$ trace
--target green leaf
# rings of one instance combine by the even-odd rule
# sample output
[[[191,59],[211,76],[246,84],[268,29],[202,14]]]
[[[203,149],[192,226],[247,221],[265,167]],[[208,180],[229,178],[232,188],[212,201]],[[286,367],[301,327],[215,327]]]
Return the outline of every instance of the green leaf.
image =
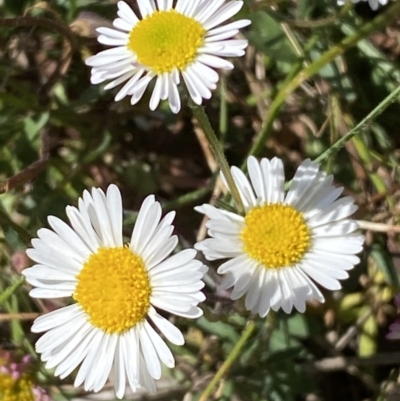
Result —
[[[198,327],[202,329],[211,334],[213,334],[223,340],[227,340],[235,344],[239,339],[240,336],[238,334],[230,325],[222,322],[211,322],[207,321],[204,317],[201,317],[196,323]]]
[[[264,11],[260,11],[249,16],[252,21],[252,28],[247,36],[257,49],[276,61],[292,62],[296,61],[298,57],[293,52],[292,47],[282,29],[280,24]]]
[[[375,243],[371,247],[371,255],[375,262],[377,266],[384,274],[389,284],[397,288],[400,288],[400,282],[398,273],[394,264],[393,259],[388,249],[385,241],[383,237],[377,235]]]
[[[39,132],[47,123],[49,119],[49,112],[45,112],[40,114],[38,119],[36,120],[35,120],[31,117],[26,117],[24,120],[24,129],[26,133],[29,140],[33,140]]]
[[[277,351],[272,353],[266,360],[268,365],[273,364],[292,359],[298,356],[302,350],[304,348],[300,346],[295,346],[297,347],[293,347],[286,349]]]
[[[362,327],[362,329],[359,340],[358,349],[358,353],[360,357],[367,357],[375,354],[377,350],[377,340],[378,324],[375,316],[372,314],[366,321]],[[361,317],[367,312],[365,308],[361,308],[359,317]]]
[[[9,287],[4,290],[0,295],[0,306],[2,306],[14,293],[25,281],[25,279],[23,276],[16,281]]]

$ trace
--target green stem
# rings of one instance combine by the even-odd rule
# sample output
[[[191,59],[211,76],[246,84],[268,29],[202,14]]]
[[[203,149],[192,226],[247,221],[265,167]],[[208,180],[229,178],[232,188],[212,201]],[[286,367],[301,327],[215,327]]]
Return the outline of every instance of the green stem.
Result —
[[[225,141],[226,136],[228,127],[228,118],[227,95],[227,88],[226,77],[222,74],[220,81],[220,119],[219,123],[220,141],[222,145]]]
[[[8,227],[15,231],[23,242],[26,244],[30,244],[30,243],[32,236],[24,228],[20,226],[16,223],[0,208],[0,224],[4,227]]]
[[[327,51],[318,59],[305,68],[298,72],[296,76],[285,84],[280,90],[270,106],[269,112],[255,141],[248,155],[257,155],[263,149],[265,142],[271,133],[274,121],[280,111],[281,107],[290,94],[307,79],[314,75],[326,65],[355,45],[362,39],[368,36],[375,31],[389,24],[397,18],[400,14],[400,1],[394,4],[371,21],[366,23],[354,34],[345,38],[338,44]]]
[[[220,143],[217,138],[214,131],[204,110],[204,107],[196,105],[190,100],[189,106],[192,110],[194,115],[203,131],[208,141],[209,145],[220,168],[226,180],[228,187],[236,206],[236,208],[239,214],[244,215],[245,213],[244,207],[238,190],[232,175]]]
[[[345,144],[348,141],[355,136],[363,132],[363,128],[376,118],[380,114],[390,105],[393,103],[396,97],[400,96],[400,86],[390,94],[381,102],[358,124],[328,149],[317,158],[314,160],[320,163],[326,160],[333,154],[342,148]]]
[[[214,388],[222,378],[229,370],[235,361],[239,356],[242,348],[245,344],[251,335],[254,331],[256,327],[255,321],[251,320],[243,332],[240,338],[236,344],[227,358],[221,366],[214,377],[203,392],[200,397],[198,401],[206,401],[211,394]]]
[[[25,277],[21,277],[16,281],[9,287],[4,290],[0,295],[0,306],[1,306],[6,302],[7,302],[9,298],[13,295],[18,288],[23,285],[25,281]]]

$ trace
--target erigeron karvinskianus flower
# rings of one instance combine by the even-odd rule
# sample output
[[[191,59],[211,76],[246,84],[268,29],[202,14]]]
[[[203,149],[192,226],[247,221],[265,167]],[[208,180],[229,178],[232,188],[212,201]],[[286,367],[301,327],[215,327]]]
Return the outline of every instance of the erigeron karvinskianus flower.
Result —
[[[64,378],[80,365],[74,384],[78,386],[84,383],[85,390],[96,392],[103,388],[109,376],[113,379],[117,397],[122,399],[127,382],[133,390],[143,387],[152,392],[155,388],[154,380],[161,377],[161,362],[171,369],[174,365],[174,358],[169,348],[156,330],[160,331],[172,344],[181,345],[185,342],[181,331],[156,311],[156,307],[179,316],[193,319],[203,315],[198,303],[204,300],[202,277],[207,269],[202,263],[194,259],[196,251],[190,248],[168,257],[177,245],[177,237],[172,235],[175,212],[170,212],[161,220],[161,205],[149,195],[141,206],[129,244],[124,245],[122,230],[123,211],[120,190],[114,185],[110,185],[105,195],[101,189],[93,189],[91,193],[85,191],[76,208],[68,206],[66,210],[71,226],[51,215],[48,219],[51,229],[39,229],[38,238],[32,240],[33,249],[27,251],[28,256],[38,264],[23,271],[27,281],[35,287],[29,294],[35,298],[53,298],[72,297],[75,303],[39,317],[33,324],[32,331],[37,333],[46,332],[36,343],[36,349],[49,370],[55,367],[55,375]]]
[[[381,6],[388,4],[389,0],[337,0],[338,5],[343,5],[348,1],[354,3],[359,3],[360,1],[364,1],[364,2],[368,1],[369,5],[370,6],[372,10],[376,10]]]
[[[196,244],[195,248],[202,251],[208,260],[229,259],[218,268],[218,273],[225,275],[221,284],[224,289],[233,287],[231,297],[234,301],[246,294],[245,305],[247,309],[264,317],[271,309],[275,311],[281,308],[288,314],[294,306],[299,312],[304,312],[306,301],[314,299],[323,302],[324,298],[316,283],[330,290],[339,290],[341,286],[338,280],[348,278],[348,272],[360,260],[355,254],[361,251],[364,239],[357,231],[357,222],[348,218],[357,209],[351,197],[338,198],[344,188],[336,188],[332,185],[333,177],[319,170],[319,164],[306,159],[298,168],[287,194],[283,191],[285,179],[282,161],[277,158],[271,160],[263,159],[259,162],[253,157],[249,157],[247,162],[250,181],[240,169],[232,166],[231,171],[245,208],[244,216],[206,204],[195,209],[210,218],[206,224],[210,238]]]
[[[235,15],[242,7],[244,1],[206,0],[177,0],[175,7],[172,0],[136,0],[142,17],[137,16],[123,0],[118,2],[118,17],[113,23],[116,29],[98,28],[100,43],[113,47],[87,59],[86,64],[92,67],[91,82],[96,84],[112,80],[104,87],[108,90],[124,83],[114,99],[118,101],[127,96],[131,96],[131,105],[136,104],[142,97],[149,83],[156,77],[155,84],[150,101],[150,109],[155,110],[161,100],[168,99],[171,110],[175,113],[179,112],[181,104],[178,86],[182,77],[190,96],[196,104],[201,104],[203,99],[209,99],[219,77],[214,68],[223,69],[233,69],[233,64],[223,58],[242,56],[247,45],[247,39],[231,39],[242,28],[250,24],[250,20],[241,20],[219,26]]]

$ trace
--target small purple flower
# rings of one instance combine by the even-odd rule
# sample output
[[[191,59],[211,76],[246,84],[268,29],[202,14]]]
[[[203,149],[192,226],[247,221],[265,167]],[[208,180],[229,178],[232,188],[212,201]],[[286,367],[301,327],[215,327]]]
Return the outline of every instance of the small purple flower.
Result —
[[[12,401],[22,401],[26,400],[41,401],[53,401],[47,394],[46,391],[35,383],[35,378],[31,373],[31,355],[25,355],[22,359],[18,359],[8,351],[0,351],[0,400],[4,399]]]
[[[398,317],[396,321],[392,324],[389,327],[389,332],[386,336],[387,339],[394,340],[399,340],[400,338],[400,317]],[[397,294],[394,299],[394,302],[397,307],[399,313],[400,311],[400,294]]]

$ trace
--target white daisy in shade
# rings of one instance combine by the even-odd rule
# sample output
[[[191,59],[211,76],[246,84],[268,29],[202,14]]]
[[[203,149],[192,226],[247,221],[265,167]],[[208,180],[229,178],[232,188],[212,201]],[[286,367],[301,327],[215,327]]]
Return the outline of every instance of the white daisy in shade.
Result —
[[[123,398],[127,382],[134,392],[142,386],[150,391],[155,389],[154,379],[159,379],[161,375],[161,361],[169,368],[174,367],[174,358],[169,348],[156,330],[160,331],[172,344],[181,345],[185,342],[180,330],[157,312],[156,308],[191,319],[201,317],[202,311],[196,306],[206,298],[200,290],[204,285],[201,280],[207,268],[200,262],[194,259],[197,251],[189,249],[168,257],[177,245],[177,237],[172,235],[174,212],[170,212],[161,220],[161,205],[149,195],[142,204],[129,244],[124,245],[122,231],[122,205],[120,192],[115,185],[110,185],[106,195],[99,189],[93,189],[91,194],[85,190],[77,208],[68,206],[66,210],[72,228],[52,215],[47,219],[53,230],[39,229],[38,238],[32,240],[33,249],[27,251],[28,256],[38,264],[23,271],[27,281],[35,287],[29,294],[35,298],[49,298],[72,297],[75,303],[44,315],[35,320],[32,332],[47,332],[36,342],[36,349],[49,370],[55,367],[55,375],[64,378],[80,365],[74,384],[79,387],[83,382],[85,390],[96,392],[103,388],[109,376],[114,383],[117,397]]]
[[[348,278],[348,272],[360,259],[354,255],[362,250],[364,237],[356,232],[358,226],[356,222],[347,218],[357,209],[351,197],[338,198],[344,188],[335,188],[332,184],[333,178],[320,171],[317,163],[306,160],[299,166],[287,194],[284,191],[284,173],[282,161],[277,158],[271,160],[263,159],[259,162],[253,157],[249,157],[247,162],[250,178],[250,182],[240,169],[232,166],[231,171],[245,207],[245,217],[205,204],[195,209],[211,219],[206,223],[210,238],[196,244],[195,248],[202,251],[208,260],[229,259],[219,267],[218,273],[226,275],[222,282],[222,288],[226,289],[233,286],[231,297],[234,301],[246,294],[245,305],[247,309],[264,317],[271,309],[275,311],[281,308],[289,314],[294,306],[299,312],[304,312],[306,301],[314,299],[323,302],[324,298],[315,283],[330,290],[339,290],[341,286],[338,280]]]
[[[240,20],[217,27],[235,15],[242,7],[244,1],[206,0],[177,0],[174,7],[173,0],[137,0],[141,16],[137,16],[124,1],[118,1],[118,17],[113,23],[117,29],[103,28],[96,29],[100,34],[97,41],[113,47],[87,59],[86,64],[92,67],[91,83],[96,84],[111,80],[104,88],[109,89],[125,83],[114,98],[117,102],[126,96],[131,96],[131,105],[136,104],[142,97],[149,83],[156,77],[154,89],[150,101],[150,109],[155,110],[161,100],[168,99],[171,110],[175,113],[179,112],[181,104],[178,86],[182,77],[190,96],[196,104],[201,104],[203,98],[209,99],[219,78],[218,73],[212,68],[233,69],[233,64],[223,58],[242,56],[247,45],[247,40],[231,39],[242,28],[250,24],[250,20]]]
[[[347,2],[358,3],[361,1],[368,2],[372,10],[376,10],[381,6],[388,4],[389,0],[337,0],[337,4],[342,6],[343,5]]]

